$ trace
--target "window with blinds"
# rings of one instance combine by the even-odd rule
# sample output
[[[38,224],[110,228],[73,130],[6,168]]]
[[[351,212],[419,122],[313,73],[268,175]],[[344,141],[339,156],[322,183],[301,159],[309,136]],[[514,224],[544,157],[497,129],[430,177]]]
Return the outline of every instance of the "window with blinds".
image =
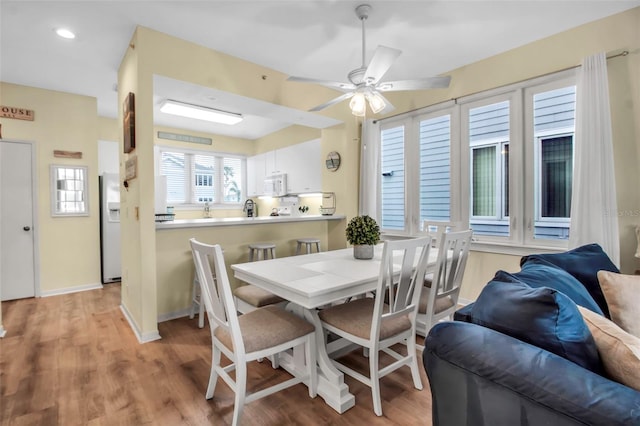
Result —
[[[244,196],[244,184],[243,180],[245,163],[244,157],[221,154],[200,153],[196,152],[182,152],[169,148],[160,150],[159,161],[159,173],[167,177],[167,205],[200,205],[206,203],[223,205],[240,204]]]

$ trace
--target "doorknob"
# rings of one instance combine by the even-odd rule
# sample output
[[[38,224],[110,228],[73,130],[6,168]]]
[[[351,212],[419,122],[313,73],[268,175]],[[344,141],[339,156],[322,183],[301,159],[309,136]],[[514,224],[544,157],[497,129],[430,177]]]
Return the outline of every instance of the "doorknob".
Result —
[[[29,231],[31,228],[28,226],[24,226],[23,229],[25,231]]]

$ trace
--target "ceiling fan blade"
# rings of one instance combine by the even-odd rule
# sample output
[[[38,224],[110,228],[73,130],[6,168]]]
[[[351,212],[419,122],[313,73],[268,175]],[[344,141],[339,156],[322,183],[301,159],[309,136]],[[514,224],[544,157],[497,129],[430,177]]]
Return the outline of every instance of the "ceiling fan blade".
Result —
[[[400,50],[380,45],[377,48],[366,70],[363,81],[369,83],[376,83],[381,79],[391,66],[395,60],[402,52]]]
[[[345,92],[351,91],[356,89],[356,86],[350,83],[345,83],[329,81],[317,79],[301,77],[290,76],[287,80],[288,81],[306,83],[316,84],[324,86],[330,88]]]
[[[338,103],[342,101],[350,98],[354,96],[355,92],[349,92],[351,93],[346,93],[327,102],[317,106],[309,110],[310,111],[312,112],[319,111],[326,108]]]
[[[403,91],[418,90],[440,88],[446,88],[450,85],[451,76],[444,76],[442,77],[434,77],[422,79],[407,80],[384,82],[378,85],[376,89],[383,92],[394,91]]]

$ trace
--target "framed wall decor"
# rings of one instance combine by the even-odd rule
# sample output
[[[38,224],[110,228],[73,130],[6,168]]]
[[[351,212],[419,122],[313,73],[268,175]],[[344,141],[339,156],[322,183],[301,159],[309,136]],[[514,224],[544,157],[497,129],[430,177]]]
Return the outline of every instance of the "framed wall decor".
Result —
[[[130,153],[135,147],[135,110],[134,93],[129,92],[124,102],[123,107],[123,111],[124,145],[124,153]]]

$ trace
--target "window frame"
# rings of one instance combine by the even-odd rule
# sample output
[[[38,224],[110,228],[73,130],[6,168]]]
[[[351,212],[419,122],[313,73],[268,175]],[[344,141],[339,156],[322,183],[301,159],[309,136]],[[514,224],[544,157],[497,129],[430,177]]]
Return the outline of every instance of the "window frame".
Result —
[[[576,71],[572,69],[533,80],[523,91],[525,138],[525,154],[527,158],[534,158],[525,164],[525,182],[528,186],[524,189],[527,195],[524,202],[525,213],[524,220],[526,224],[523,243],[526,246],[539,246],[564,249],[568,248],[568,239],[549,239],[535,238],[535,232],[536,222],[546,222],[538,219],[540,215],[539,209],[540,203],[538,190],[540,183],[536,172],[539,165],[541,154],[541,144],[537,142],[541,137],[555,135],[566,135],[569,128],[563,127],[552,131],[547,130],[536,133],[534,123],[534,96],[539,93],[547,92],[565,87],[577,85]],[[575,169],[575,125],[573,131],[573,166]],[[571,217],[562,221],[557,220],[553,223],[566,223],[570,225]]]
[[[504,237],[474,234],[472,246],[474,250],[518,255],[529,253],[532,248],[543,252],[568,248],[568,240],[560,239],[534,238],[537,209],[535,172],[536,164],[533,141],[534,136],[533,95],[539,93],[564,87],[577,85],[576,69],[569,69],[496,88],[486,90],[418,110],[379,120],[380,130],[405,123],[405,146],[405,230],[401,232],[381,229],[386,236],[413,236],[422,234],[419,218],[419,186],[415,183],[419,174],[419,161],[407,161],[410,152],[419,155],[419,123],[424,117],[445,114],[448,109],[451,115],[451,221],[468,225],[471,218],[470,209],[471,156],[468,120],[469,109],[509,99],[509,143],[508,192],[509,208],[506,216],[504,206],[500,206],[502,215],[508,219],[510,236]],[[378,186],[378,217],[381,217],[382,196]],[[574,157],[575,157],[575,129],[573,129]],[[413,129],[414,139],[408,129]],[[503,162],[499,166],[502,175]]]
[[[459,166],[457,159],[460,155],[459,148],[454,142],[459,136],[459,130],[454,124],[458,121],[459,113],[454,101],[448,101],[443,103],[422,109],[417,113],[410,115],[403,114],[397,117],[381,120],[377,138],[381,147],[383,130],[404,126],[404,196],[405,200],[404,209],[404,230],[384,228],[382,224],[382,175],[385,171],[380,169],[378,192],[377,216],[380,220],[381,231],[385,236],[396,237],[405,237],[417,235],[426,235],[420,215],[420,161],[409,161],[413,158],[420,158],[420,122],[446,115],[450,116],[449,124],[450,138],[450,177],[451,181],[450,194],[450,222],[457,222],[461,219],[458,213],[459,197],[460,179]],[[415,140],[417,143],[407,143],[407,140]],[[380,154],[380,162],[382,158],[382,148]]]
[[[181,203],[167,200],[167,204],[171,205],[178,210],[191,210],[203,208],[207,202],[211,209],[233,209],[242,208],[244,200],[246,199],[247,184],[246,155],[214,151],[200,150],[164,145],[155,145],[155,171],[156,175],[161,175],[162,152],[180,153],[185,155],[184,168],[190,173],[185,179],[185,202]],[[195,155],[214,157],[214,169],[213,182],[214,192],[213,201],[196,202],[196,198],[195,183],[194,179],[197,175],[193,166]],[[224,158],[236,159],[240,159],[241,190],[243,195],[238,202],[224,202]]]
[[[477,243],[518,245],[522,240],[517,218],[521,216],[521,191],[515,190],[522,185],[522,173],[512,165],[522,163],[522,146],[517,142],[519,134],[522,134],[522,125],[519,118],[522,114],[521,102],[522,92],[520,88],[512,88],[502,87],[473,95],[457,100],[460,107],[460,119],[458,124],[460,128],[461,136],[459,143],[462,153],[461,158],[463,182],[467,182],[462,188],[462,201],[461,214],[463,223],[470,224],[472,219],[471,210],[471,160],[471,154],[472,144],[470,140],[469,118],[471,110],[484,106],[495,104],[507,101],[509,105],[509,128],[507,141],[504,137],[499,137],[488,139],[494,143],[500,143],[500,148],[506,141],[509,145],[509,190],[508,199],[510,203],[509,208],[509,215],[505,219],[510,233],[506,236],[499,236],[474,233],[473,241]],[[503,162],[498,160],[501,151],[496,152],[498,172],[501,176]],[[504,208],[503,203],[504,197],[500,197],[502,202],[496,203],[502,210],[499,216],[503,216]],[[499,194],[504,192],[503,187],[498,187]],[[497,179],[501,184],[502,179]]]

